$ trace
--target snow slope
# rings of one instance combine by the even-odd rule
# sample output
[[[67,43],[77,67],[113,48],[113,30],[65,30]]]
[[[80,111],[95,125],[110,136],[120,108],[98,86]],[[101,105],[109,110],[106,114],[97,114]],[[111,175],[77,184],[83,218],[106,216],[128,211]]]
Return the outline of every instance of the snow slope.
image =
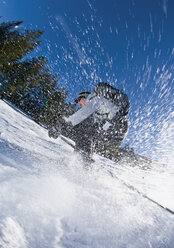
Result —
[[[88,171],[84,170],[82,162],[73,152],[72,148],[59,138],[55,140],[48,137],[46,130],[21,113],[12,108],[0,99],[0,248],[104,248],[174,248],[174,216],[165,210],[146,199],[136,192],[125,186],[122,181],[132,185],[139,190],[164,206],[174,210],[174,184],[172,167],[163,166],[155,163],[151,170],[145,171],[135,167],[131,167],[125,164],[115,164],[108,160],[95,155],[94,169]],[[108,166],[115,177],[111,177],[107,170]]]

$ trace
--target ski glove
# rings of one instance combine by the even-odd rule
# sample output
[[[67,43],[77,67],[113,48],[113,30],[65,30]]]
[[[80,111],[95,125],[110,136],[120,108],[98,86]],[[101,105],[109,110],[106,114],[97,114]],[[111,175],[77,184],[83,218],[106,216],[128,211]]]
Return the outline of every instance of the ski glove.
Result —
[[[54,127],[49,128],[48,132],[48,136],[51,138],[57,139],[60,135],[61,133],[59,129],[53,126]]]
[[[73,127],[71,123],[72,122],[66,122],[62,123],[56,126],[50,127],[48,131],[48,136],[53,138],[56,139],[61,135],[63,135],[67,137],[69,137],[72,132]]]

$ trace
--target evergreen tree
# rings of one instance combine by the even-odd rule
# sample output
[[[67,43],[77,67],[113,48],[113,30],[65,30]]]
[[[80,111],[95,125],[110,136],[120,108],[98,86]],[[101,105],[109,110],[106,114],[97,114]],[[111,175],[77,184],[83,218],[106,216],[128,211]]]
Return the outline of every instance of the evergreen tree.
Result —
[[[0,71],[8,80],[7,87],[4,93],[10,100],[16,104],[18,104],[21,98],[26,92],[28,88],[32,85],[36,85],[42,78],[42,74],[38,74],[45,66],[47,62],[43,57],[26,61],[22,61],[24,57],[36,48],[41,42],[36,40],[44,33],[38,30],[37,31],[19,30],[14,29],[24,22],[9,22],[0,24]]]
[[[20,105],[21,100],[27,96],[31,90],[33,90],[42,81],[49,75],[49,71],[44,70],[44,68],[46,64],[47,63],[43,57],[38,57],[40,58],[33,58],[32,60],[28,61],[15,63],[11,69],[8,73],[8,82],[6,90],[6,94],[10,99],[13,102],[17,105]]]
[[[38,122],[43,124],[48,127],[59,123],[63,121],[62,120],[63,116],[67,116],[75,112],[75,106],[73,106],[69,103],[66,103],[67,95],[68,95],[67,91],[64,90],[66,89],[61,89],[54,91],[50,94],[45,103],[43,108],[38,111],[36,116],[35,117]]]
[[[40,43],[41,42],[36,40],[45,32],[39,30],[35,31],[23,30],[14,29],[20,26],[23,22],[21,21],[17,21],[19,22],[15,22],[1,23],[0,26],[0,71],[4,73],[8,73],[9,70],[14,64],[22,59],[28,54],[36,48]]]
[[[0,73],[0,99],[3,99],[4,95],[3,95],[6,88],[7,81],[3,73]]]
[[[43,57],[29,59],[27,55],[35,49],[41,43],[38,40],[44,32],[39,30],[33,31],[23,30],[18,28],[23,22],[20,21],[16,22],[0,23],[0,73],[6,77],[6,87],[3,93],[9,100],[22,109],[33,116],[37,122],[41,123],[48,126],[51,123],[61,121],[62,114],[66,114],[73,111],[73,107],[69,104],[65,103],[67,96],[67,92],[63,89],[58,88],[57,75],[52,76],[46,66],[48,61]]]

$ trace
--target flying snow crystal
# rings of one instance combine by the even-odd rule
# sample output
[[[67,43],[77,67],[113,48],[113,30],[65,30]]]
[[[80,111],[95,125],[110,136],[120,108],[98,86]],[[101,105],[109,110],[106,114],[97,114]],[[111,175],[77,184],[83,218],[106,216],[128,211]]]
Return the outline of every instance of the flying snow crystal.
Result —
[[[23,228],[20,225],[16,220],[10,217],[7,217],[0,225],[0,234],[1,232],[0,240],[0,247],[3,248],[27,248],[27,242]]]
[[[65,21],[63,17],[59,15],[58,16],[57,14],[56,19],[62,27],[68,39],[72,45],[74,49],[76,52],[81,64],[87,63],[84,61],[86,61],[85,56],[82,52],[79,45],[77,41],[78,40],[74,38],[73,35]]]
[[[7,6],[7,2],[3,0],[3,2],[2,3]]]
[[[167,17],[167,4],[168,0],[163,0],[163,9],[166,19]]]

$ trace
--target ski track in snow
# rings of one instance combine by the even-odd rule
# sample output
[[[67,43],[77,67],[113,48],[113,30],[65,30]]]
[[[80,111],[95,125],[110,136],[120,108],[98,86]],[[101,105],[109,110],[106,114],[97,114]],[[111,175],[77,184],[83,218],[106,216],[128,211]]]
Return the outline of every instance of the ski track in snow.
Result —
[[[164,206],[174,210],[173,175],[172,169],[155,163],[151,170],[144,170],[134,167],[130,167],[125,164],[116,164],[104,158],[94,155],[96,161],[93,170],[84,170],[82,162],[78,156],[73,154],[73,149],[60,139],[54,140],[49,138],[46,130],[38,125],[21,113],[12,108],[0,99],[0,216],[0,248],[7,248],[129,248],[174,248],[174,216],[154,204],[122,184],[122,180],[136,188]],[[118,179],[110,176],[108,172],[108,167]]]

